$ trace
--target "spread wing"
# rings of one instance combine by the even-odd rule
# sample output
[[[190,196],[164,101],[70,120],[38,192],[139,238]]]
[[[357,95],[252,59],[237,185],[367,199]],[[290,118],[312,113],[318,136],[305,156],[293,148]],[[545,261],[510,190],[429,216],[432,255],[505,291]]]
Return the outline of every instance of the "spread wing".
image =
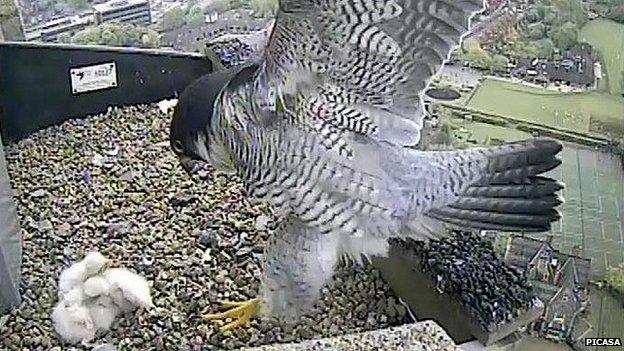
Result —
[[[325,146],[347,156],[352,154],[348,141],[352,135],[363,134],[395,144],[412,145],[418,142],[423,116],[421,93],[468,29],[471,16],[483,8],[483,0],[281,0],[275,24],[264,54],[264,59],[256,80],[256,100],[262,108],[277,111],[276,115],[306,127],[323,135]],[[270,100],[278,102],[271,107]]]

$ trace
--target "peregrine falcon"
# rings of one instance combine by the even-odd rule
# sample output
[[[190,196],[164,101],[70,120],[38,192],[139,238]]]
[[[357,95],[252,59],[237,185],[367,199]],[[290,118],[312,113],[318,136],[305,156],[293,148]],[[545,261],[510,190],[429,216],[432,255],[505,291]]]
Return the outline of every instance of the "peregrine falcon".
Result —
[[[340,255],[386,256],[389,238],[431,239],[447,235],[446,226],[507,231],[547,231],[559,215],[555,207],[563,201],[557,194],[563,185],[540,174],[559,166],[560,142],[538,138],[489,148],[428,152],[416,150],[424,117],[422,92],[468,30],[471,16],[483,8],[483,0],[281,0],[270,38],[259,61],[206,76],[182,94],[171,125],[171,147],[186,167],[194,160],[208,161],[218,170],[232,172],[241,177],[252,201],[268,201],[285,219],[267,242],[259,297],[246,302],[226,302],[227,312],[205,315],[204,319],[234,319],[222,328],[229,329],[246,324],[257,313],[290,321],[309,310],[318,298],[322,286],[329,281]]]

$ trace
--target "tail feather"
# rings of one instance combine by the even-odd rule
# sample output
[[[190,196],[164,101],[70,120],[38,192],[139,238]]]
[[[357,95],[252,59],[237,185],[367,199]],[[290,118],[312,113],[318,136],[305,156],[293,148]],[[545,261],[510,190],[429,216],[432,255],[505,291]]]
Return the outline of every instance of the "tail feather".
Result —
[[[490,157],[490,161],[488,171],[494,173],[517,169],[522,169],[531,166],[540,166],[551,165],[555,159],[555,155],[561,151],[562,147],[560,143],[556,141],[544,139],[533,139],[535,140],[516,142],[507,144],[495,150]]]
[[[537,228],[549,227],[550,223],[560,218],[559,212],[553,208],[538,214],[526,213],[520,214],[516,213],[475,210],[465,210],[446,207],[441,209],[437,209],[430,212],[432,216],[439,219],[450,218],[460,219],[473,221],[481,223],[490,223],[514,227],[539,227]]]
[[[536,176],[534,177],[529,177],[524,184],[498,185],[473,186],[469,188],[464,192],[464,196],[469,197],[502,198],[525,198],[527,199],[543,197],[563,189],[564,185],[560,182],[551,180],[553,179]]]
[[[548,231],[550,227],[550,223],[548,226],[535,226],[528,223],[525,225],[508,225],[497,223],[482,222],[455,218],[441,218],[436,218],[455,228],[459,228],[463,230],[469,229],[490,230],[517,232],[541,232]],[[430,217],[435,218],[435,215]]]
[[[534,165],[530,165],[519,168],[498,172],[486,177],[482,180],[481,184],[496,185],[519,184],[525,183],[527,178],[533,176],[541,174],[551,170],[555,168],[561,164],[561,160],[554,157],[540,164]]]
[[[525,141],[507,144],[499,147],[482,151],[487,157],[488,164],[484,173],[477,182],[466,188],[453,202],[443,207],[430,210],[428,216],[452,225],[466,228],[517,231],[548,231],[552,222],[560,219],[560,213],[555,209],[564,200],[556,193],[563,188],[562,183],[539,175],[557,167],[562,162],[556,157],[563,147],[558,141],[545,139],[534,139]]]
[[[478,197],[462,196],[459,201],[450,206],[450,208],[461,210],[492,211],[505,213],[526,214],[535,214],[539,215],[548,211],[559,205],[563,202],[561,197],[554,194],[542,197],[528,198],[494,198]]]

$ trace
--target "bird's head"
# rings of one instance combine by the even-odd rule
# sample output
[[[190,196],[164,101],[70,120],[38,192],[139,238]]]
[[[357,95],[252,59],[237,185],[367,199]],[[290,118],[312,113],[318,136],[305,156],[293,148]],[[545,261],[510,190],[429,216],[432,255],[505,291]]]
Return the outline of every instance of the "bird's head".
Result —
[[[215,100],[220,90],[219,85],[224,86],[227,82],[229,77],[221,72],[217,72],[203,77],[190,84],[181,94],[173,111],[172,121],[170,127],[170,145],[173,151],[177,155],[182,166],[188,173],[193,173],[201,163],[209,161],[209,132]]]
[[[197,146],[201,140],[200,133],[205,137],[206,134],[201,132],[204,128],[199,125],[200,116],[195,115],[188,112],[188,106],[179,102],[176,106],[174,110],[170,131],[170,144],[171,148],[178,158],[182,167],[190,174],[194,172],[200,162],[207,161],[204,157],[207,152],[201,152]],[[205,123],[209,122],[209,117],[206,117]]]
[[[220,94],[227,85],[236,86],[252,79],[258,65],[243,65],[228,70],[218,71],[204,76],[195,81],[186,88],[181,95],[174,109],[170,130],[170,138],[171,148],[179,158],[182,166],[187,172],[192,173],[201,162],[209,162],[214,161],[218,164],[211,164],[218,169],[220,151],[218,147],[211,147],[212,125],[215,113],[215,104]]]
[[[85,257],[83,261],[85,265],[86,270],[89,275],[92,275],[98,273],[107,268],[110,264],[110,260],[105,257],[100,253],[96,251],[88,253]]]

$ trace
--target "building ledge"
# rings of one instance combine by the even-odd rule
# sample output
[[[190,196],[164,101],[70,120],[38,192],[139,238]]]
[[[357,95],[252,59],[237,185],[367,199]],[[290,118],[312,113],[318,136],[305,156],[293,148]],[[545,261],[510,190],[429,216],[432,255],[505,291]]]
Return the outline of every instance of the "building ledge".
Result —
[[[433,321],[422,321],[416,323],[384,329],[320,339],[304,341],[299,343],[277,344],[244,349],[248,351],[289,351],[320,350],[356,350],[360,351],[373,350],[426,350],[449,351],[461,351],[440,325]]]

